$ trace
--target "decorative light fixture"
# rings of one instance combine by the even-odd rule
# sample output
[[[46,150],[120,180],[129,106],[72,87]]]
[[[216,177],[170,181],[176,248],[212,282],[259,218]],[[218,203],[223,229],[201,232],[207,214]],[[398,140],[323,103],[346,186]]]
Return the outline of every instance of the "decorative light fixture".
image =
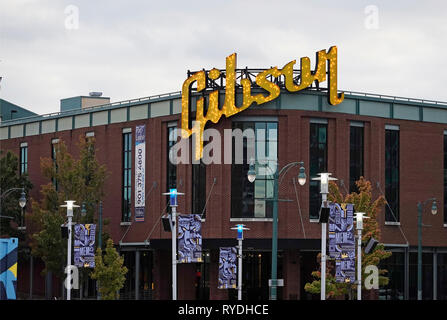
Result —
[[[21,197],[19,199],[19,204],[21,208],[24,208],[26,205],[26,195],[24,191],[24,188],[22,188]]]
[[[435,215],[437,214],[437,207],[436,200],[433,200],[431,211],[432,214]]]
[[[250,183],[253,183],[255,181],[256,177],[256,172],[255,168],[254,159],[251,159],[250,162],[249,166],[249,170],[247,174],[247,177]]]
[[[306,178],[305,169],[302,165],[299,170],[298,181],[301,186],[303,186],[306,182]]]

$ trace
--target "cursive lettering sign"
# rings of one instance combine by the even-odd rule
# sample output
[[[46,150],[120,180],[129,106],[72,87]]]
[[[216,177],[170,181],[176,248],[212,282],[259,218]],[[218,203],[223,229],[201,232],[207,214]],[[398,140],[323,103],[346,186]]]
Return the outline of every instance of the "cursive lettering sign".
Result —
[[[215,80],[221,77],[221,72],[214,68],[206,74],[204,70],[195,73],[184,81],[182,88],[182,113],[181,118],[182,138],[187,138],[194,133],[196,142],[195,155],[196,160],[202,158],[203,152],[203,132],[207,122],[217,123],[223,115],[228,118],[248,108],[254,103],[261,105],[277,98],[280,94],[280,87],[267,78],[277,78],[284,74],[286,88],[288,92],[298,92],[310,86],[314,81],[318,83],[328,80],[328,101],[330,105],[336,105],[342,102],[344,98],[344,93],[337,93],[337,46],[332,46],[328,51],[324,50],[316,52],[316,60],[315,69],[312,73],[310,66],[310,60],[307,56],[300,59],[300,84],[294,82],[293,71],[296,60],[289,62],[281,69],[274,67],[257,74],[255,81],[258,86],[266,91],[267,95],[261,94],[251,95],[251,81],[245,78],[240,80],[242,88],[242,106],[236,106],[236,52],[226,58],[226,65],[225,76],[226,80],[224,104],[219,109],[219,90],[212,91],[209,95],[207,111],[204,115],[204,97],[198,98],[196,104],[196,118],[191,129],[189,118],[190,88],[195,82],[197,87],[196,91],[200,92],[206,89],[207,76],[210,80]]]

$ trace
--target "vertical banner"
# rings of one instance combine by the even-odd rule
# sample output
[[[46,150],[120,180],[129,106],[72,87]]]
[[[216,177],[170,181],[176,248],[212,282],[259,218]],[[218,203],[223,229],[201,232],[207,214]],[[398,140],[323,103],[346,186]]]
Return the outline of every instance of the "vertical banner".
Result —
[[[95,268],[95,259],[94,261],[95,253],[95,240],[96,224],[76,224],[74,227],[74,265],[78,267]]]
[[[191,263],[202,262],[202,247],[201,224],[201,219],[200,215],[196,214],[192,214],[184,215],[180,214],[178,217],[178,263]]]
[[[17,278],[17,263],[18,255],[17,257],[18,247],[18,238],[5,238],[0,240],[0,300],[16,300]]]
[[[218,289],[232,289],[237,288],[237,251],[236,247],[220,247],[219,264]]]
[[[348,283],[355,281],[355,248],[354,225],[354,208],[353,204],[344,204],[330,203],[329,224],[329,256],[336,260],[336,281]]]
[[[140,126],[136,126],[135,149],[135,222],[143,222],[145,213],[145,135],[146,137],[145,124]]]

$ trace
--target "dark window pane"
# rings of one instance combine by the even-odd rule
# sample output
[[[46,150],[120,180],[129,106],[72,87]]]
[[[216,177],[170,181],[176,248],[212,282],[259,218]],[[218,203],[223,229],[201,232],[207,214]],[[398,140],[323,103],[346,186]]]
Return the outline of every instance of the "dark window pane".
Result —
[[[393,252],[391,256],[385,260],[381,261],[379,268],[387,270],[389,272],[385,275],[389,278],[389,282],[387,286],[381,287],[379,289],[379,300],[404,300],[404,289],[405,291],[404,282],[405,281],[404,274],[404,262],[405,254],[402,252]]]
[[[169,160],[169,156],[171,148],[174,146],[177,141],[176,128],[177,127],[168,127],[168,133],[167,159],[168,163],[167,168],[167,189],[175,189],[176,187],[176,179],[177,169],[176,165]]]
[[[202,218],[205,218],[206,214],[205,206],[207,197],[206,190],[206,167],[201,160],[199,164],[193,164],[192,167],[192,214],[202,214],[203,212]]]
[[[364,128],[362,127],[351,126],[350,129],[350,192],[357,192],[358,190],[355,184],[355,182],[359,180],[360,177],[364,175]]]
[[[437,299],[440,300],[447,300],[447,253],[438,253],[437,256],[437,263],[438,269],[437,276],[438,274],[437,289]]]
[[[28,157],[27,155],[28,151],[28,147],[26,146],[20,148],[20,174],[22,174],[27,173],[28,169]]]
[[[312,181],[311,179],[318,176],[316,175],[319,173],[327,172],[327,124],[311,123],[310,126],[310,149],[309,156],[310,154],[309,165],[310,169],[309,190],[309,217],[312,219],[318,219],[319,215],[319,211],[321,204],[320,186],[319,181]]]
[[[395,222],[400,221],[399,214],[399,130],[386,130],[385,135],[385,196],[388,203],[386,207],[386,213],[385,217],[386,221]]]
[[[422,300],[433,300],[433,257],[432,253],[422,253]],[[417,298],[418,285],[417,278],[418,277],[417,273],[418,263],[417,256],[417,252],[410,252],[409,278],[409,300],[416,300]]]
[[[131,181],[131,176],[132,168],[131,164],[132,148],[131,144],[132,140],[132,135],[129,131],[129,133],[123,133],[123,187],[122,210],[122,222],[129,222],[131,217],[131,190],[132,186]]]

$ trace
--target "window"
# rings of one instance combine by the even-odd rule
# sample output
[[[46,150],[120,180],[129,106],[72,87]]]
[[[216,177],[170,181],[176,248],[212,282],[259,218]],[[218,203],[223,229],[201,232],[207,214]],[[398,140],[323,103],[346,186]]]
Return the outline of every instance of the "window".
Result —
[[[53,163],[53,164],[55,167],[56,175],[58,171],[58,168],[56,160],[57,151],[59,140],[60,139],[54,139],[53,138],[51,148],[52,146],[51,156]],[[52,179],[52,182],[54,186],[56,191],[58,191],[58,182],[56,178],[54,176]]]
[[[445,131],[444,132],[444,224],[447,224],[447,130]]]
[[[176,123],[170,123],[169,125],[168,123],[167,138],[168,143],[167,148],[167,190],[174,189],[177,187],[177,166],[176,164],[171,162],[169,156],[171,152],[171,148],[176,144],[177,140],[177,130]]]
[[[20,175],[25,174],[28,172],[28,147],[27,143],[22,143],[20,146]]]
[[[243,149],[242,164],[237,164],[235,160],[235,143],[233,143],[233,150],[231,186],[232,207],[231,214],[231,218],[270,218],[273,216],[274,182],[273,170],[276,170],[277,152],[277,138],[278,126],[277,122],[255,121],[245,122],[233,122],[233,129],[247,130],[253,130],[255,141],[256,176],[256,180],[252,183],[248,181],[247,176],[249,165],[248,139],[243,139]]]
[[[399,132],[398,127],[392,126],[387,126],[385,132],[385,195],[388,205],[386,206],[385,221],[390,222],[399,222]]]
[[[88,132],[85,137],[85,141],[87,146],[87,156],[89,160],[93,160],[95,157],[95,141],[94,132]],[[92,171],[89,167],[87,163],[84,163],[84,169],[87,174],[85,178],[86,187],[90,184],[92,177]]]
[[[351,123],[350,130],[350,183],[349,188],[350,192],[358,192],[355,182],[359,180],[364,174],[364,130],[363,123]]]
[[[405,290],[405,253],[401,252],[393,251],[391,256],[384,260],[380,261],[379,268],[388,270],[387,275],[386,275],[389,279],[389,283],[385,286],[380,286],[379,291],[379,300],[404,300]]]
[[[442,253],[438,252],[437,255],[437,300],[447,300],[447,253]]]
[[[432,252],[423,252],[422,255],[422,300],[433,300],[433,279],[434,275],[433,254]],[[418,256],[417,252],[410,252],[409,259],[409,300],[416,300],[418,293],[417,273],[418,267]]]
[[[206,204],[206,166],[201,160],[199,164],[192,164],[192,214],[203,214],[202,218],[204,219],[206,214],[205,206]],[[194,157],[194,155],[191,156]]]
[[[131,222],[131,191],[132,183],[131,185],[132,165],[132,134],[130,129],[124,129],[123,132],[123,170],[122,207],[122,222]]]
[[[320,181],[311,179],[319,176],[316,175],[319,173],[327,172],[327,121],[318,119],[310,123],[310,148],[309,157],[310,155],[309,164],[310,168],[309,191],[309,215],[310,219],[319,219],[319,210],[321,206]]]

